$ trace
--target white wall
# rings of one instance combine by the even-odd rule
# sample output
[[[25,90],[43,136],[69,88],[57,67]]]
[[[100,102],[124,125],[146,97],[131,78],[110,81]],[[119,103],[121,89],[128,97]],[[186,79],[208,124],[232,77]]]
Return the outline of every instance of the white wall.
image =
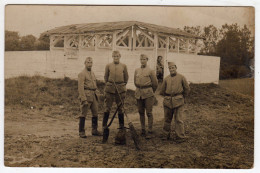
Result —
[[[167,58],[165,62],[165,66],[164,71],[165,75],[169,75],[168,65],[167,63],[168,61],[172,61],[176,63],[177,67],[177,71],[185,76],[188,81],[194,83],[214,83],[218,84],[219,80],[219,79],[220,57],[198,55],[188,54],[168,53]]]
[[[22,75],[33,75],[37,74],[53,78],[58,78],[69,77],[73,79],[77,79],[77,75],[84,67],[84,61],[86,56],[90,56],[93,57],[93,70],[96,76],[100,80],[104,80],[104,75],[105,65],[110,62],[112,62],[112,51],[108,49],[102,49],[98,51],[89,51],[83,50],[79,52],[79,58],[75,59],[68,59],[64,54],[63,50],[47,51],[15,51],[5,52],[5,78],[15,77]],[[173,61],[177,64],[179,73],[182,73],[186,77],[188,81],[195,83],[212,83],[210,82],[218,83],[219,75],[219,67],[220,57],[202,56],[185,54],[169,53],[166,59],[164,60]],[[133,81],[135,68],[140,67],[140,54],[145,53],[149,58],[148,65],[153,69],[154,69],[156,61],[153,50],[138,50],[134,51],[120,50],[122,57],[120,62],[127,64],[129,75],[129,82],[127,86],[128,88],[135,89]],[[166,64],[165,75],[169,74],[168,68]]]

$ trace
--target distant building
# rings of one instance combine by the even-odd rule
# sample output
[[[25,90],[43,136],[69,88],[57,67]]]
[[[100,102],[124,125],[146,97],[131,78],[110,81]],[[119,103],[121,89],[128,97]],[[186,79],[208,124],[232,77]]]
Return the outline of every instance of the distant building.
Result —
[[[200,37],[190,34],[181,30],[157,25],[134,21],[123,21],[121,22],[92,23],[82,24],[78,24],[58,27],[43,33],[46,36],[50,36],[50,56],[47,69],[51,73],[55,73],[57,77],[66,77],[77,78],[78,71],[83,68],[83,63],[86,56],[90,56],[93,57],[94,64],[93,69],[98,79],[103,80],[104,70],[107,63],[112,62],[112,50],[119,50],[122,56],[121,61],[127,65],[130,79],[128,87],[133,88],[134,69],[140,66],[139,58],[141,53],[149,56],[148,66],[156,71],[157,59],[160,55],[162,58],[164,70],[164,76],[169,74],[167,66],[167,61],[175,61],[178,67],[178,71],[187,77],[188,81],[195,83],[218,83],[219,79],[219,73],[220,57],[204,56],[197,55],[197,42]]]

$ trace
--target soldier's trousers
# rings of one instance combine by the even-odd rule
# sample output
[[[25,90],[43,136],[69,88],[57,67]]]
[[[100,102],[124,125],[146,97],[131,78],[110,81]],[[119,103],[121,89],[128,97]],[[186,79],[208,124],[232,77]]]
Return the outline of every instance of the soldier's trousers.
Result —
[[[105,112],[110,112],[114,101],[115,101],[118,106],[121,102],[118,94],[117,93],[113,94],[115,93],[107,93],[106,91],[105,96]],[[124,93],[120,93],[121,98],[124,103],[124,101],[126,96],[126,92],[122,92]],[[122,114],[123,113],[122,108],[122,106],[120,106],[120,108],[118,110],[118,114]]]
[[[171,123],[174,116],[175,127],[175,131],[176,135],[180,138],[183,138],[185,135],[184,129],[183,114],[183,108],[185,107],[181,106],[176,108],[171,109],[165,106],[164,107],[164,125],[163,130],[167,132],[170,132],[171,128]]]
[[[88,103],[87,105],[83,104],[80,105],[81,115],[78,117],[86,117],[89,109],[90,109],[92,113],[92,117],[97,117],[98,115],[98,102],[96,97],[94,97],[93,102],[88,102]]]
[[[154,96],[144,99],[137,99],[137,104],[138,110],[140,117],[141,126],[142,130],[145,130],[145,112],[146,110],[146,114],[148,118],[148,130],[151,131],[152,131],[153,121],[153,116],[152,112],[154,101]]]

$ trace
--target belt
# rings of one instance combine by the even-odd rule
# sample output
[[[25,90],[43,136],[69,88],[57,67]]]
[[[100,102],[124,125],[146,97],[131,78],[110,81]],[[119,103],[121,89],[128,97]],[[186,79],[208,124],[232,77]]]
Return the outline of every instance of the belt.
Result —
[[[137,88],[142,89],[144,89],[152,87],[153,86],[137,86]]]
[[[96,91],[96,89],[84,88],[84,90],[87,90]]]
[[[115,84],[125,84],[125,82],[115,82]],[[108,81],[108,82],[113,84],[113,82]]]
[[[165,92],[165,96],[176,97],[174,96],[183,95],[180,93],[176,94],[172,95],[173,94],[166,94]]]

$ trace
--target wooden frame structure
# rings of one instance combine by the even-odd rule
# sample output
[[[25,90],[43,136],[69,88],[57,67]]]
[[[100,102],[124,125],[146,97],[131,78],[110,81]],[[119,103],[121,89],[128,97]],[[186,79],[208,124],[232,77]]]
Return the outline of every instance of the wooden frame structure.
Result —
[[[82,33],[84,24],[81,24],[79,28],[77,25],[67,26],[66,30],[62,27],[45,32],[46,35],[50,36],[50,50],[52,51],[58,49],[70,50],[78,51],[83,50],[96,51],[99,49],[108,49],[112,50],[125,49],[131,51],[142,49],[155,50],[155,54],[159,50],[164,50],[167,52],[171,52],[193,54],[197,54],[198,49],[197,46],[197,40],[201,38],[179,30],[171,28],[139,22],[129,21],[131,22],[114,22],[115,23],[122,26],[116,28],[110,29],[104,27],[109,24],[113,25],[113,22],[105,23],[98,28],[97,24],[91,24],[94,25],[91,31],[90,24],[86,24],[85,28],[88,28]],[[62,41],[64,42],[62,45]]]

